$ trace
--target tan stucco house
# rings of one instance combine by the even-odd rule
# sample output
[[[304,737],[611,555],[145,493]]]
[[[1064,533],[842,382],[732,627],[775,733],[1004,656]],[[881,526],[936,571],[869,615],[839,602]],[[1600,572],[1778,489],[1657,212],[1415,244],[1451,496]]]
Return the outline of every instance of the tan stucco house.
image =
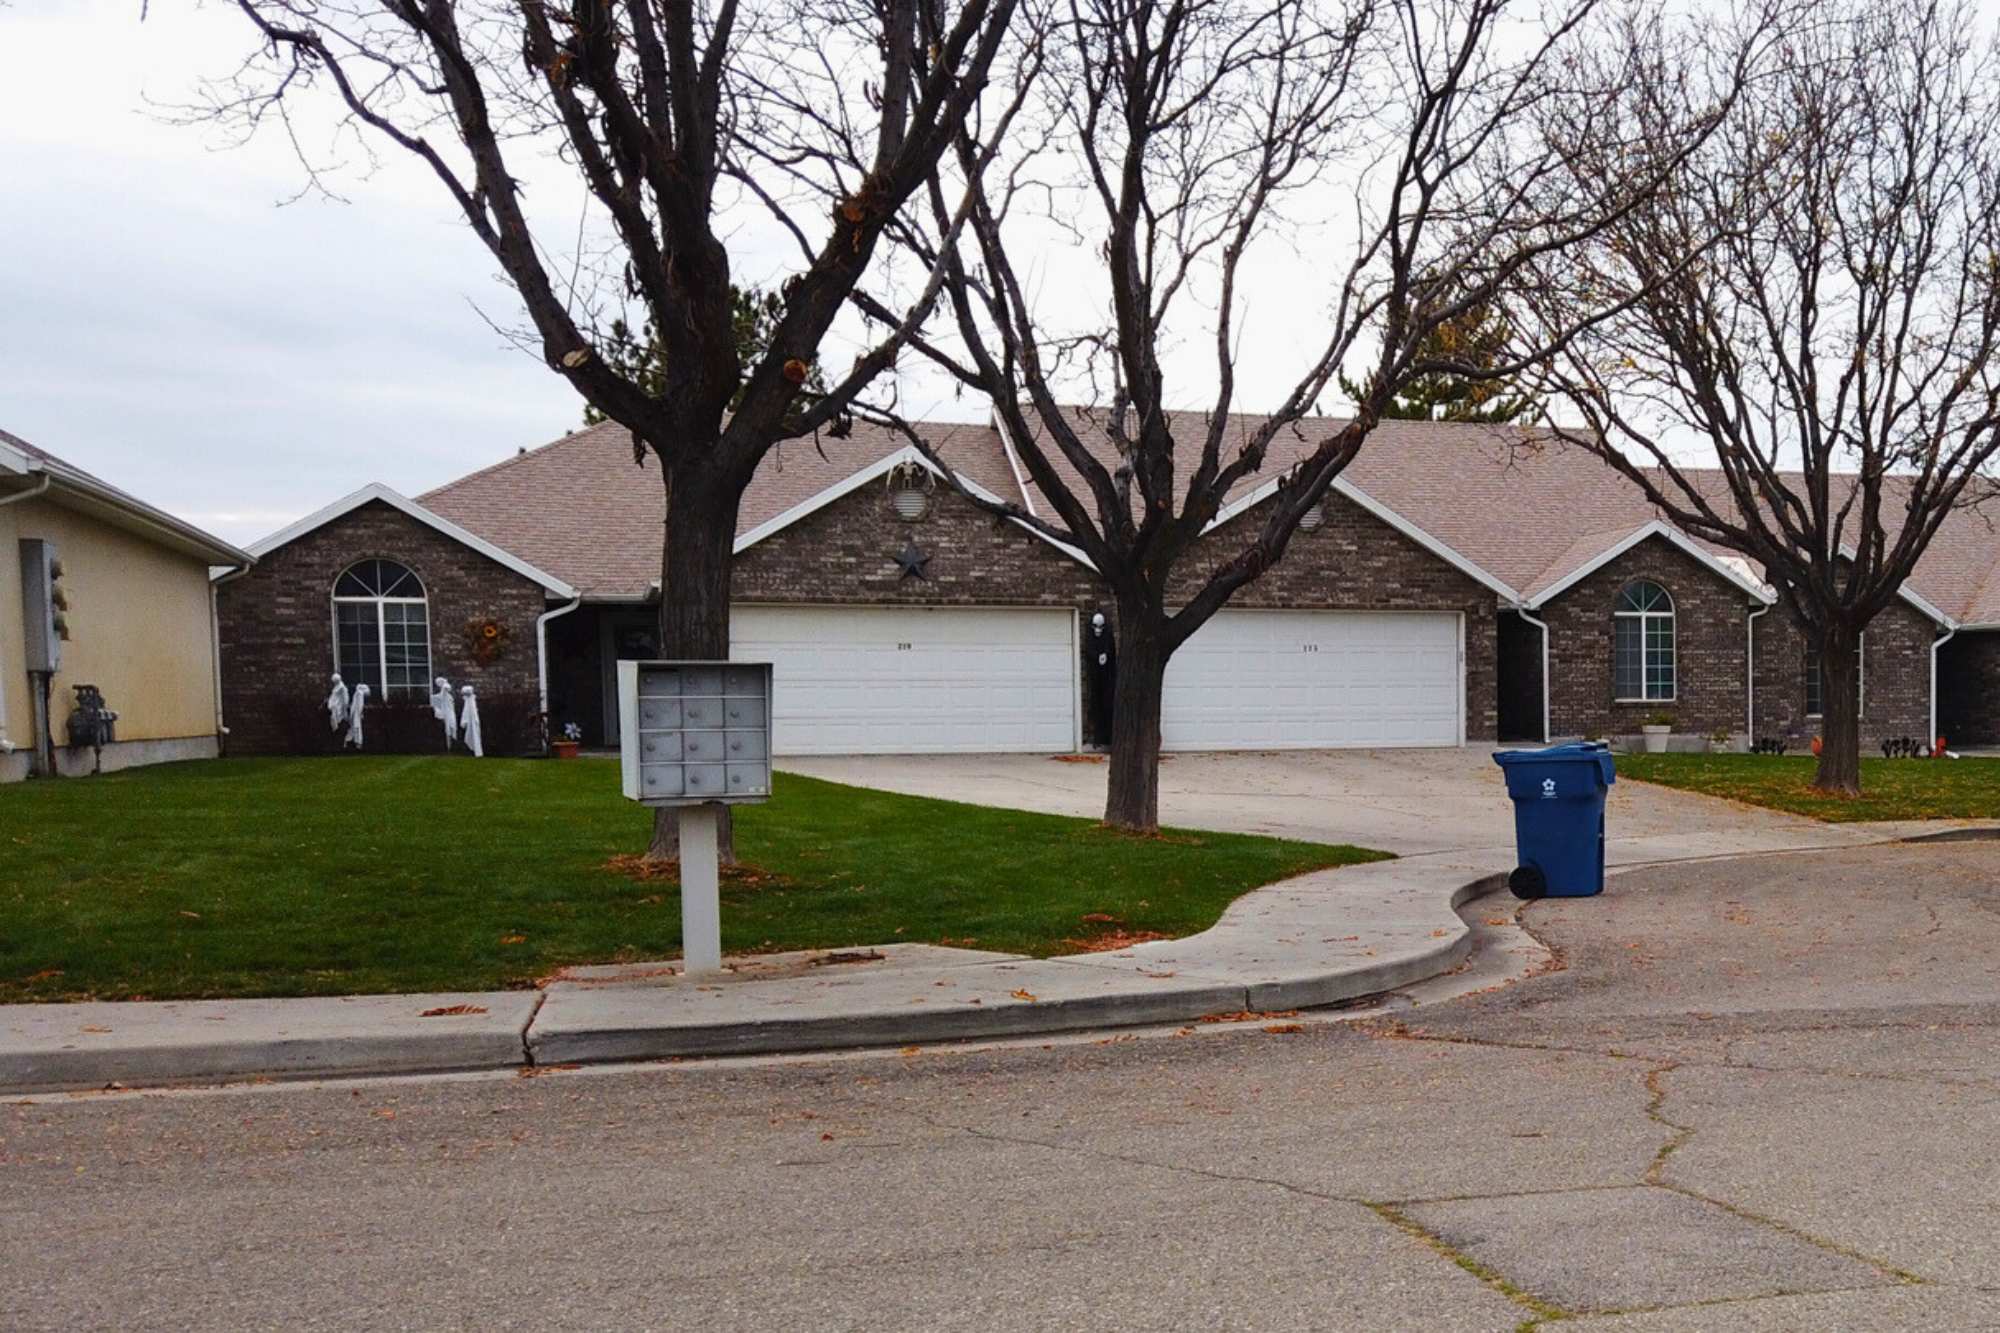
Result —
[[[222,727],[211,570],[250,564],[250,555],[4,431],[0,431],[0,783],[46,771],[72,775],[219,754]],[[35,586],[50,555],[59,562],[58,593],[63,631],[56,636],[56,670],[36,671],[37,627],[28,622],[40,599]],[[72,746],[68,721],[84,685],[95,686],[116,718],[108,744]]]

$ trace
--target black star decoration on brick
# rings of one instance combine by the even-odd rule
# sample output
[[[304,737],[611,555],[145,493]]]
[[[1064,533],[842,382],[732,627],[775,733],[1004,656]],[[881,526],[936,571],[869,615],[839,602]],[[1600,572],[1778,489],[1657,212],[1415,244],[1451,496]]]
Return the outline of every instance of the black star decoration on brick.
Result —
[[[932,557],[918,548],[913,542],[911,542],[894,558],[900,569],[902,579],[916,578],[922,580],[928,580],[927,567]]]

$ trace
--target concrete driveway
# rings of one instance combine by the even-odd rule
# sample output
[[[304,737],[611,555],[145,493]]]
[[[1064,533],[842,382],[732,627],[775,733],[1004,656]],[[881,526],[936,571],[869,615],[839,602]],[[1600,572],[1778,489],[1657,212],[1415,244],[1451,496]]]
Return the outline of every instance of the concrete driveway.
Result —
[[[1513,849],[1512,809],[1490,746],[1460,748],[1178,754],[1163,761],[1160,816],[1166,825],[1265,834],[1371,847],[1404,856],[1491,851],[1502,857]],[[1081,816],[1102,814],[1107,769],[1097,756],[1084,761],[1028,755],[793,758],[781,762],[783,769],[839,782],[974,803]],[[1879,835],[1644,784],[1620,782],[1612,791],[1607,813],[1612,864],[1633,864],[1698,857],[1856,845]]]

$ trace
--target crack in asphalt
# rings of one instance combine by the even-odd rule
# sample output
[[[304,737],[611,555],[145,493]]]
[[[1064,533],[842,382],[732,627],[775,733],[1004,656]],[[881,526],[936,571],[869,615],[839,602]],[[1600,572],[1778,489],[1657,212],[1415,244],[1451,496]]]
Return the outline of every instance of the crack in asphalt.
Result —
[[[1681,1061],[1671,1061],[1657,1065],[1645,1073],[1644,1084],[1650,1094],[1644,1112],[1650,1121],[1671,1132],[1641,1177],[1646,1186],[1662,1189],[1720,1209],[1743,1220],[1766,1227],[1827,1252],[1870,1266],[1901,1285],[1924,1285],[1927,1280],[1913,1272],[1775,1218],[1666,1179],[1672,1157],[1696,1137],[1698,1128],[1669,1119],[1663,1110],[1670,1094],[1667,1084],[1671,1075],[1683,1066]]]
[[[1177,1162],[1169,1162],[1082,1145],[1056,1142],[1023,1135],[1011,1135],[960,1124],[930,1121],[933,1128],[960,1133],[983,1141],[1006,1144],[1196,1177],[1221,1183],[1263,1186],[1319,1202],[1338,1202],[1360,1207],[1436,1252],[1491,1289],[1530,1313],[1528,1324],[1570,1317],[1569,1312],[1516,1286],[1501,1273],[1454,1246],[1400,1211],[1398,1203],[1314,1189],[1280,1178],[1214,1170]]]
[[[1983,1076],[1957,1073],[1873,1071],[1814,1065],[1774,1065],[1730,1058],[1729,1051],[1737,1044],[1753,1036],[1850,1030],[1834,1024],[1796,1026],[1745,1034],[1713,1035],[1726,1043],[1721,1058],[1686,1056],[1675,1059],[1668,1068],[1697,1068],[1924,1085],[1945,1082],[1954,1087],[2000,1088],[2000,1076]],[[1613,1060],[1658,1062],[1661,1057],[1644,1052],[1522,1039],[1512,1040],[1431,1031],[1410,1027],[1397,1018],[1357,1025],[1359,1031],[1378,1040],[1393,1040],[1596,1057]],[[1876,1025],[1881,1030],[1937,1031],[1996,1027],[1993,1023],[1913,1023]]]

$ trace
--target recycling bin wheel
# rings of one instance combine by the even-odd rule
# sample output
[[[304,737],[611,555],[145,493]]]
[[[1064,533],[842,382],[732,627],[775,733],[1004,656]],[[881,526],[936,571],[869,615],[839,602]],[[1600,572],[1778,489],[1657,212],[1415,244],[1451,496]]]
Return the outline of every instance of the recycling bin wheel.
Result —
[[[1546,897],[1548,886],[1546,875],[1538,866],[1523,865],[1516,868],[1509,876],[1508,885],[1511,892],[1519,899],[1532,901]]]

